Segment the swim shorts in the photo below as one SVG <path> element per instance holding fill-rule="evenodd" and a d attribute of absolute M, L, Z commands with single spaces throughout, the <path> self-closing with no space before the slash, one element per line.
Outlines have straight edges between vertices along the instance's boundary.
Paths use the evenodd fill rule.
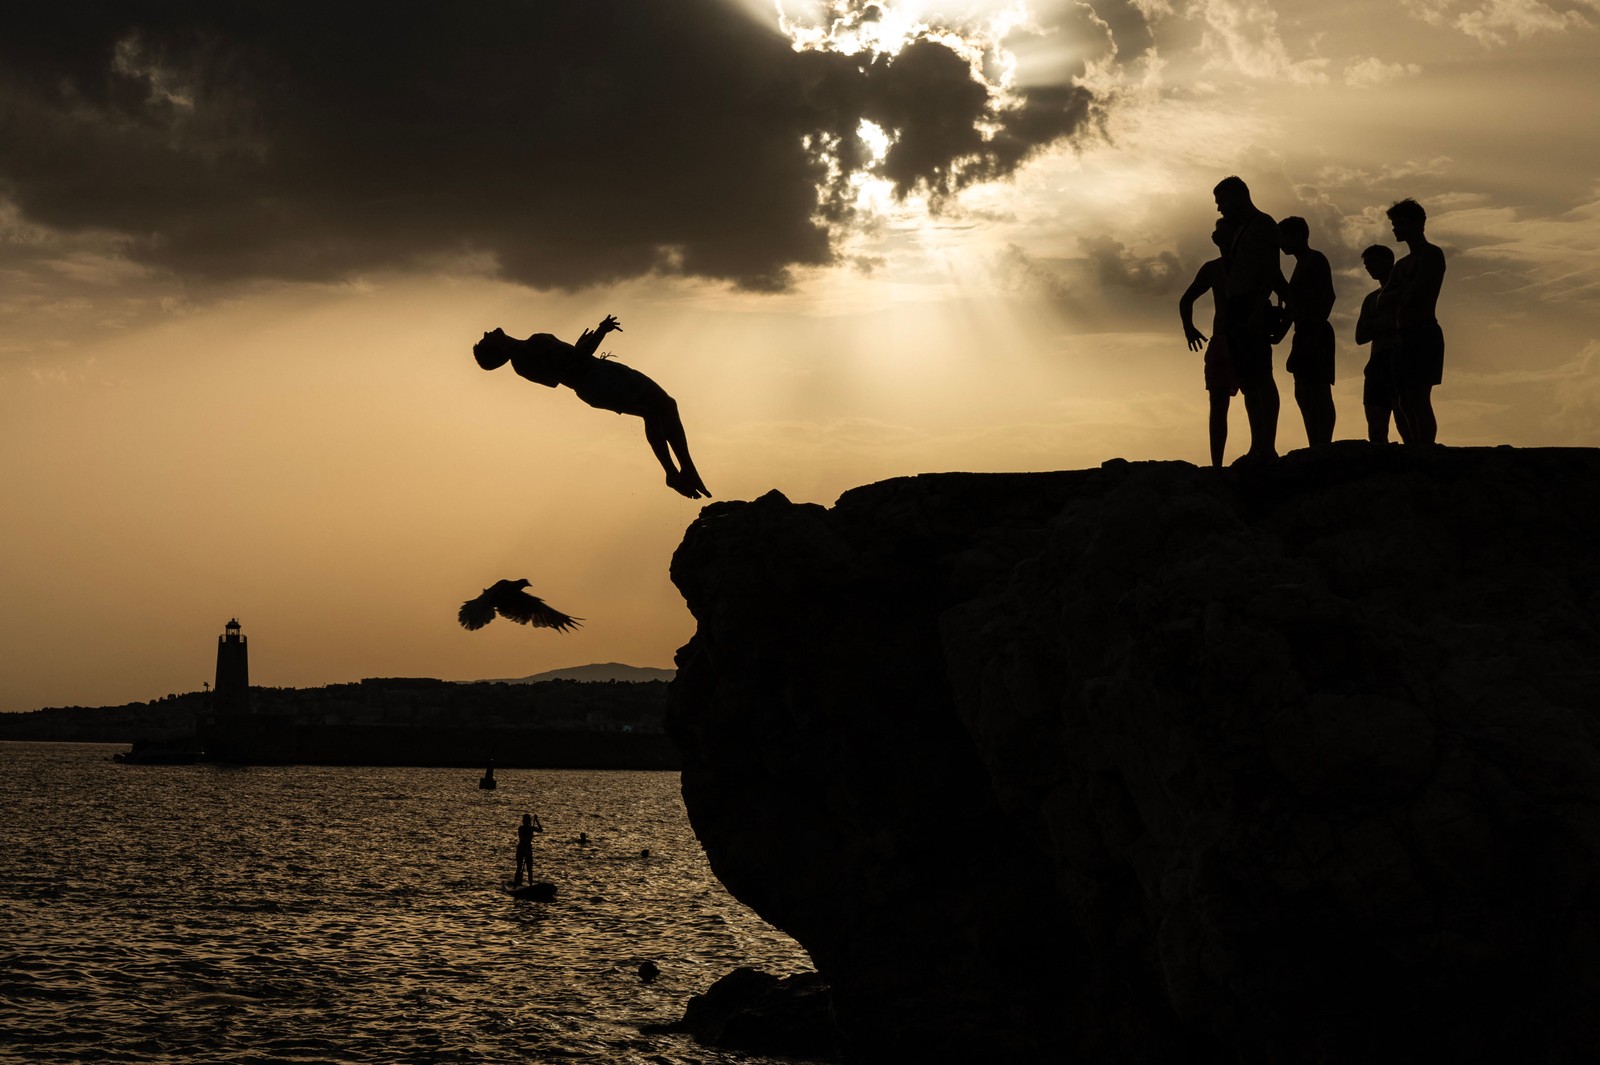
<path fill-rule="evenodd" d="M 591 406 L 624 414 L 643 416 L 645 411 L 657 407 L 666 396 L 664 390 L 646 375 L 624 364 L 607 359 L 594 358 L 582 375 L 572 385 L 579 398 Z"/>
<path fill-rule="evenodd" d="M 1404 390 L 1441 384 L 1444 355 L 1444 340 L 1440 326 L 1436 322 L 1424 325 L 1403 327 L 1398 331 L 1393 356 L 1394 383 L 1397 389 Z"/>
<path fill-rule="evenodd" d="M 1299 380 L 1330 384 L 1334 383 L 1334 362 L 1335 336 L 1331 324 L 1325 321 L 1295 326 L 1289 356 L 1284 368 Z"/>
<path fill-rule="evenodd" d="M 1229 357 L 1226 336 L 1215 332 L 1204 351 L 1203 364 L 1205 388 L 1209 392 L 1226 392 L 1229 396 L 1236 395 L 1240 389 Z"/>
<path fill-rule="evenodd" d="M 1374 347 L 1364 370 L 1363 405 L 1392 409 L 1396 407 L 1397 397 L 1393 374 L 1393 344 L 1387 344 L 1381 348 Z"/>
<path fill-rule="evenodd" d="M 1271 356 L 1272 351 L 1266 318 L 1268 305 L 1266 297 L 1243 296 L 1229 299 L 1225 319 L 1228 324 L 1226 334 L 1229 357 L 1237 383 L 1247 392 L 1258 384 L 1270 381 L 1272 376 Z"/>

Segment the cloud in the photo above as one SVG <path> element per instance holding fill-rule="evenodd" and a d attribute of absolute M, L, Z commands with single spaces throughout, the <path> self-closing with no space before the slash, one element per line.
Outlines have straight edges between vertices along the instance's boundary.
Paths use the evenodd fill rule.
<path fill-rule="evenodd" d="M 1325 58 L 1291 59 L 1287 45 L 1278 32 L 1276 11 L 1263 0 L 1199 0 L 1190 9 L 1207 24 L 1199 48 L 1214 57 L 1208 67 L 1231 69 L 1255 80 L 1283 80 L 1302 85 L 1325 84 L 1328 80 Z"/>
<path fill-rule="evenodd" d="M 1407 7 L 1418 17 L 1431 24 L 1451 26 L 1487 45 L 1502 45 L 1514 40 L 1525 40 L 1539 34 L 1592 28 L 1594 24 L 1578 8 L 1583 5 L 1592 9 L 1600 6 L 1591 0 L 1580 0 L 1580 4 L 1563 3 L 1559 8 L 1536 0 L 1474 0 L 1466 4 L 1458 0 L 1405 0 Z"/>
<path fill-rule="evenodd" d="M 1516 369 L 1489 373 L 1448 370 L 1453 395 L 1458 393 L 1462 403 L 1470 405 L 1477 417 L 1463 429 L 1484 441 L 1494 441 L 1528 429 L 1515 416 L 1531 411 L 1542 412 L 1535 429 L 1537 445 L 1593 446 L 1600 443 L 1600 341 L 1591 340 L 1573 357 L 1560 364 L 1534 369 Z"/>
<path fill-rule="evenodd" d="M 492 0 L 457 8 L 291 2 L 261 6 L 148 0 L 83 9 L 41 8 L 25 32 L 0 37 L 0 190 L 31 222 L 66 233 L 94 230 L 120 234 L 130 259 L 196 280 L 325 280 L 425 260 L 491 256 L 503 278 L 540 287 L 578 288 L 661 271 L 725 280 L 756 291 L 783 288 L 792 269 L 834 262 L 839 229 L 851 223 L 851 176 L 876 172 L 903 193 L 922 188 L 943 196 L 976 182 L 1003 179 L 1040 150 L 1074 135 L 1091 117 L 1097 101 L 1072 79 L 1084 69 L 1081 56 L 1028 85 L 999 94 L 974 68 L 955 29 L 931 30 L 895 55 L 797 47 L 776 28 L 720 0 Z M 858 136 L 864 118 L 885 129 L 892 145 L 880 160 Z"/>
<path fill-rule="evenodd" d="M 1478 279 L 1488 283 L 1497 292 L 1515 297 L 1518 302 L 1562 303 L 1587 312 L 1600 298 L 1600 198 L 1559 214 L 1541 215 L 1493 206 L 1471 206 L 1445 213 L 1430 224 L 1430 230 L 1466 249 L 1464 253 L 1479 272 Z"/>
<path fill-rule="evenodd" d="M 1386 63 L 1374 56 L 1359 60 L 1353 60 L 1346 64 L 1343 77 L 1347 85 L 1357 88 L 1370 88 L 1380 86 L 1407 77 L 1414 77 L 1422 73 L 1420 65 L 1413 63 Z"/>
<path fill-rule="evenodd" d="M 1118 241 L 1109 236 L 1103 235 L 1079 239 L 1078 243 L 1090 262 L 1095 276 L 1102 286 L 1128 289 L 1143 294 L 1161 294 L 1173 291 L 1182 283 L 1182 267 L 1176 254 L 1165 250 L 1152 257 L 1139 257 L 1132 254 Z"/>

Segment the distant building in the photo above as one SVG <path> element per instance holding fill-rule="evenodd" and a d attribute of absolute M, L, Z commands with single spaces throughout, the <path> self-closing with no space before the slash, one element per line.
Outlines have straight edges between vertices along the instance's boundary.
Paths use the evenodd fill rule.
<path fill-rule="evenodd" d="M 235 617 L 226 624 L 224 633 L 219 638 L 217 652 L 215 681 L 213 691 L 213 704 L 219 712 L 245 712 L 249 710 L 249 691 L 247 642 Z"/>

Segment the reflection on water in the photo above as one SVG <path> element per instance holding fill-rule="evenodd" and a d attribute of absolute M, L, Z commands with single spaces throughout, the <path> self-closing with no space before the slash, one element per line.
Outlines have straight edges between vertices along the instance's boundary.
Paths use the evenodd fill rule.
<path fill-rule="evenodd" d="M 36 1061 L 355 1062 L 760 1062 L 706 1050 L 679 1036 L 642 1036 L 639 1024 L 677 1019 L 687 998 L 739 963 L 785 974 L 810 967 L 803 951 L 729 897 L 710 872 L 681 806 L 675 773 L 499 770 L 500 788 L 481 792 L 475 770 L 402 768 L 123 766 L 108 761 L 117 745 L 0 743 L 0 1058 Z M 517 822 L 523 812 L 537 812 L 547 831 L 535 838 L 535 869 L 561 892 L 551 905 L 509 899 L 499 888 L 513 873 Z M 661 979 L 644 986 L 635 971 L 647 959 L 662 967 Z"/>

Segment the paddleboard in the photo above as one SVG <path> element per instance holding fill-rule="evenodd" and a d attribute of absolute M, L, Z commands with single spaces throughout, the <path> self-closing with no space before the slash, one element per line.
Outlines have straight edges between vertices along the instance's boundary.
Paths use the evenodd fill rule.
<path fill-rule="evenodd" d="M 556 885 L 545 882 L 536 882 L 516 888 L 509 882 L 502 885 L 505 892 L 518 899 L 546 902 L 553 901 L 556 895 Z"/>

